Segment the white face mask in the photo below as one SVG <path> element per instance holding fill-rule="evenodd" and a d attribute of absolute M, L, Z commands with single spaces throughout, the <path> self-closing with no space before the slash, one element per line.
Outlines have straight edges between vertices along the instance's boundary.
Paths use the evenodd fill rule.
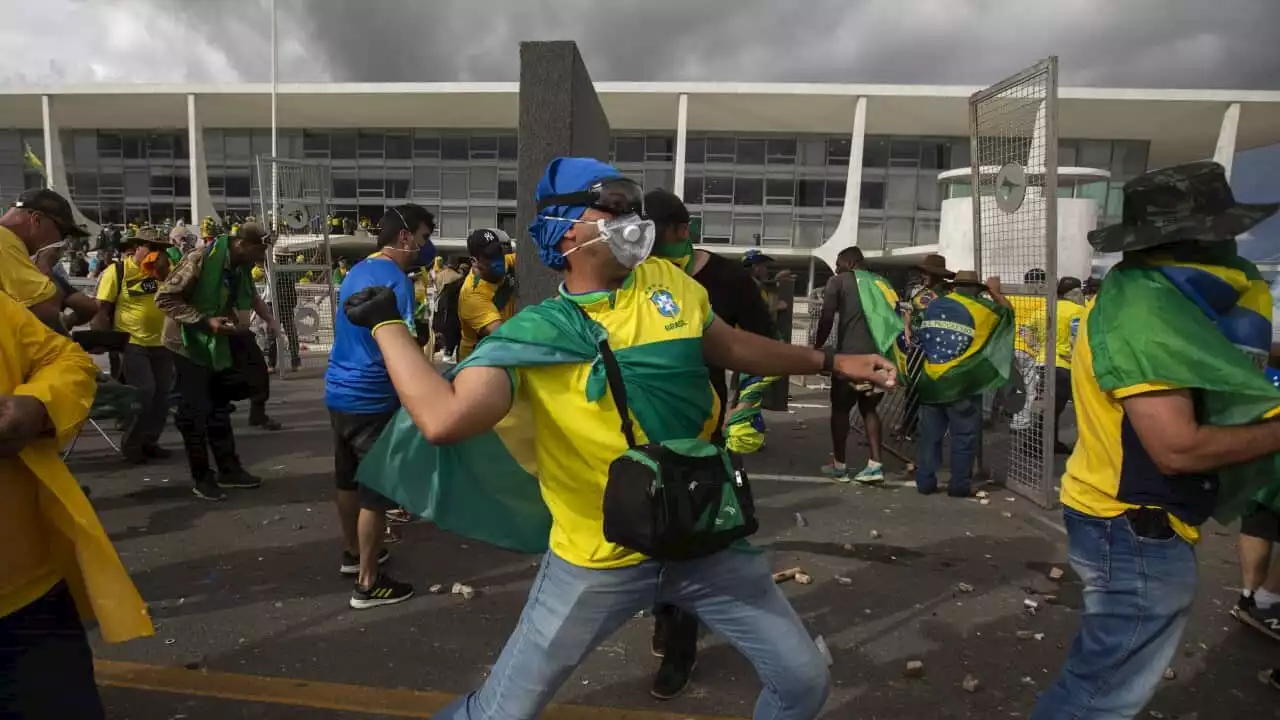
<path fill-rule="evenodd" d="M 605 241 L 616 260 L 626 268 L 634 268 L 650 255 L 656 239 L 656 227 L 653 221 L 641 219 L 639 215 L 631 214 L 607 220 L 588 221 L 553 217 L 546 218 L 584 224 L 595 224 L 599 232 L 598 236 L 568 251 L 563 255 L 567 257 L 580 249 L 601 241 Z"/>

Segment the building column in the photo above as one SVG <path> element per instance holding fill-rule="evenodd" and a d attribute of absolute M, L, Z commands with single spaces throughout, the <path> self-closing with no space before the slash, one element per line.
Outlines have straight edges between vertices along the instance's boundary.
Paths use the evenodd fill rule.
<path fill-rule="evenodd" d="M 88 219 L 77 207 L 71 195 L 61 146 L 61 135 L 53 105 L 53 98 L 48 95 L 42 95 L 42 110 L 44 153 L 44 179 L 46 187 L 57 192 L 65 197 L 71 205 L 73 217 L 77 225 L 84 226 L 92 235 L 96 235 L 102 228 L 99 224 Z"/>
<path fill-rule="evenodd" d="M 681 93 L 678 99 L 676 136 L 675 143 L 675 161 L 672 192 L 683 200 L 683 190 L 685 183 L 688 104 L 688 94 Z"/>
<path fill-rule="evenodd" d="M 821 260 L 834 270 L 837 255 L 844 249 L 856 245 L 860 211 L 860 195 L 865 138 L 867 103 L 866 97 L 858 96 L 855 102 L 845 199 L 840 222 L 830 238 L 812 252 L 812 256 Z"/>
<path fill-rule="evenodd" d="M 1213 159 L 1224 167 L 1227 180 L 1231 177 L 1233 161 L 1236 150 L 1237 133 L 1241 108 L 1240 103 L 1232 103 L 1225 110 L 1216 145 Z"/>
<path fill-rule="evenodd" d="M 191 216 L 189 225 L 199 234 L 203 217 L 209 216 L 220 222 L 220 217 L 213 205 L 209 191 L 207 170 L 203 140 L 203 130 L 197 110 L 197 95 L 187 94 L 189 168 Z"/>
<path fill-rule="evenodd" d="M 815 288 L 816 274 L 816 258 L 811 255 L 808 261 L 808 292 L 810 296 Z"/>

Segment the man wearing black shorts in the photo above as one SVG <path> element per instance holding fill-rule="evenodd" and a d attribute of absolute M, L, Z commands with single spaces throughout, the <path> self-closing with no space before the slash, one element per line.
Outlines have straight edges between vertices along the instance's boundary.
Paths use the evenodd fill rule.
<path fill-rule="evenodd" d="M 1280 542 L 1280 515 L 1275 508 L 1280 495 L 1280 485 L 1273 485 L 1262 491 L 1242 518 L 1238 548 L 1243 579 L 1241 596 L 1231 613 L 1234 617 L 1276 640 L 1280 640 L 1280 557 L 1272 553 L 1273 544 Z"/>
<path fill-rule="evenodd" d="M 403 602 L 413 596 L 413 587 L 390 577 L 378 569 L 389 557 L 383 545 L 387 511 L 396 508 L 394 503 L 355 482 L 359 465 L 401 406 L 381 354 L 368 329 L 352 325 L 341 311 L 335 318 L 335 339 L 326 376 L 326 405 L 329 410 L 333 432 L 337 504 L 346 546 L 342 554 L 340 573 L 357 577 L 349 605 L 356 610 Z M 429 262 L 434 250 L 429 238 L 435 227 L 432 214 L 419 206 L 408 204 L 390 208 L 383 218 L 378 238 L 379 252 L 357 263 L 342 282 L 339 305 L 352 295 L 368 287 L 385 286 L 393 288 L 403 320 L 412 331 L 415 326 L 415 293 L 406 273 Z"/>
<path fill-rule="evenodd" d="M 843 378 L 832 378 L 830 397 L 831 403 L 830 427 L 833 446 L 833 462 L 821 468 L 822 474 L 842 482 L 852 480 L 867 484 L 883 483 L 884 475 L 881 459 L 881 422 L 877 409 L 883 395 L 870 384 L 856 385 Z M 863 252 L 855 246 L 840 252 L 837 258 L 836 273 L 828 282 L 824 291 L 822 310 L 814 346 L 820 348 L 824 347 L 839 315 L 836 351 L 840 353 L 874 354 L 878 352 L 869 328 L 859 293 L 855 271 L 863 262 Z M 869 459 L 866 467 L 851 477 L 845 462 L 847 441 L 850 428 L 850 415 L 855 405 L 861 415 L 868 439 Z"/>

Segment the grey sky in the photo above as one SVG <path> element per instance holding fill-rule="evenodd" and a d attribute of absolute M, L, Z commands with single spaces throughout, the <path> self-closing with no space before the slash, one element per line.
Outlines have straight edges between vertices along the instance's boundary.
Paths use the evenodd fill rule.
<path fill-rule="evenodd" d="M 988 84 L 1045 55 L 1059 54 L 1065 85 L 1280 89 L 1280 0 L 278 0 L 282 81 L 511 81 L 517 76 L 517 43 L 524 39 L 575 39 L 596 80 L 709 80 Z M 0 0 L 6 21 L 0 31 L 6 51 L 0 58 L 0 83 L 266 81 L 269 76 L 268 0 Z"/>

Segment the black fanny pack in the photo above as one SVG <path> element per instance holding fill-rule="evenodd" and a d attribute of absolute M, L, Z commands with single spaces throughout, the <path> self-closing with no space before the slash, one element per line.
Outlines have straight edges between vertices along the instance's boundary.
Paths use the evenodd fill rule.
<path fill-rule="evenodd" d="M 700 439 L 679 439 L 641 445 L 636 441 L 621 372 L 607 340 L 601 340 L 598 347 L 605 365 L 610 391 L 621 417 L 621 429 L 630 448 L 611 463 L 603 503 L 603 530 L 606 540 L 659 560 L 688 560 L 713 554 L 752 534 L 758 529 L 749 481 L 739 461 L 721 447 Z"/>

